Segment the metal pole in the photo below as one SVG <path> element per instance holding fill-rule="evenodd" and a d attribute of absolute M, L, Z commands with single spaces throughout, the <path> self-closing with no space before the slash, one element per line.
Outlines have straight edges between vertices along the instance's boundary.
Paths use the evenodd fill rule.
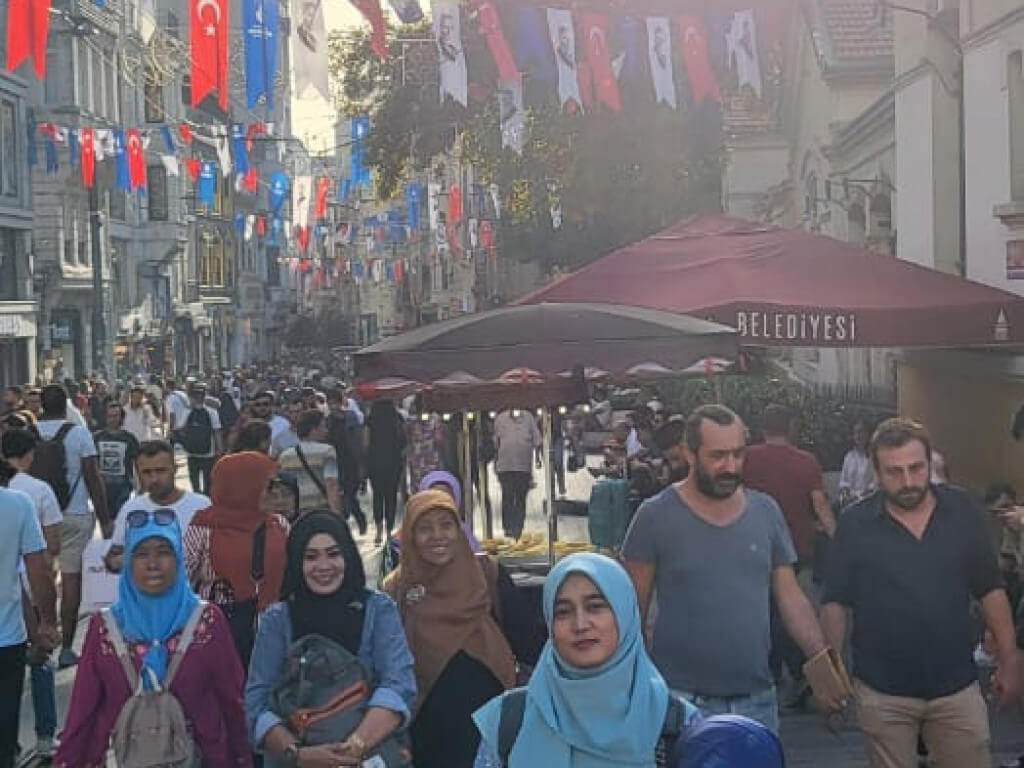
<path fill-rule="evenodd" d="M 557 524 L 557 517 L 553 505 L 553 467 L 552 456 L 553 450 L 551 409 L 545 406 L 542 410 L 542 439 L 544 460 L 543 464 L 544 476 L 544 490 L 545 494 L 544 511 L 547 516 L 548 528 L 548 552 L 549 564 L 552 568 L 555 563 L 555 544 L 558 535 Z"/>
<path fill-rule="evenodd" d="M 475 524 L 473 492 L 471 436 L 470 418 L 471 412 L 465 410 L 462 414 L 461 434 L 462 440 L 462 458 L 463 470 L 462 474 L 463 490 L 462 496 L 464 508 L 461 510 L 465 520 L 468 524 L 471 531 L 475 531 Z"/>
<path fill-rule="evenodd" d="M 93 354 L 93 371 L 98 373 L 105 368 L 106 329 L 104 311 L 103 274 L 102 223 L 99 202 L 99 192 L 95 181 L 88 194 L 92 265 L 92 318 L 91 339 Z"/>

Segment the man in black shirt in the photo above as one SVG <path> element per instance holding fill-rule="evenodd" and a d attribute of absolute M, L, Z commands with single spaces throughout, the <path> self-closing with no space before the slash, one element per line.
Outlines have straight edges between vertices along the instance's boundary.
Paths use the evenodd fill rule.
<path fill-rule="evenodd" d="M 979 602 L 981 615 L 996 641 L 998 665 L 992 683 L 1003 705 L 1015 702 L 1020 694 L 1020 664 L 1010 609 L 983 517 L 966 493 L 956 487 L 931 485 L 931 444 L 925 428 L 913 421 L 895 418 L 880 425 L 872 439 L 871 452 L 880 490 L 845 511 L 831 547 L 821 619 L 829 643 L 838 649 L 844 646 L 849 608 L 854 624 L 852 641 L 859 723 L 866 737 L 870 768 L 915 768 L 917 736 L 922 735 L 935 768 L 990 768 L 988 710 L 979 690 L 972 652 L 976 642 L 970 611 L 972 599 Z"/>
<path fill-rule="evenodd" d="M 136 471 L 136 462 L 139 454 L 140 444 L 135 436 L 123 428 L 125 412 L 123 406 L 116 402 L 109 402 L 106 407 L 105 416 L 105 429 L 95 432 L 93 438 L 97 448 L 99 467 L 105 486 L 110 521 L 114 521 L 124 503 L 128 500 L 135 485 Z"/>

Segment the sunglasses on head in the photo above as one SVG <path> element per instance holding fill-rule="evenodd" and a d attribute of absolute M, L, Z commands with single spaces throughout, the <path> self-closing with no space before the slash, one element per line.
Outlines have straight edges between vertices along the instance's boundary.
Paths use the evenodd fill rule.
<path fill-rule="evenodd" d="M 158 508 L 151 512 L 149 511 L 138 509 L 128 512 L 126 519 L 126 523 L 129 528 L 141 528 L 147 525 L 151 519 L 157 526 L 170 526 L 176 521 L 177 516 L 174 510 L 169 508 Z"/>

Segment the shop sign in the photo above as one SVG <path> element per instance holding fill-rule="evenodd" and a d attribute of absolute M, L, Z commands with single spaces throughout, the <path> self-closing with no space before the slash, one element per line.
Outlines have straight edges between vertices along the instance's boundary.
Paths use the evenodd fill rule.
<path fill-rule="evenodd" d="M 71 343 L 73 335 L 72 330 L 72 325 L 70 321 L 59 321 L 51 324 L 51 343 Z"/>
<path fill-rule="evenodd" d="M 851 313 L 805 312 L 778 312 L 738 311 L 736 315 L 736 327 L 742 339 L 783 341 L 814 346 L 815 343 L 845 343 L 852 344 L 856 342 L 856 315 Z"/>
<path fill-rule="evenodd" d="M 0 315 L 0 337 L 18 337 L 22 336 L 22 318 L 18 315 L 6 315 Z"/>

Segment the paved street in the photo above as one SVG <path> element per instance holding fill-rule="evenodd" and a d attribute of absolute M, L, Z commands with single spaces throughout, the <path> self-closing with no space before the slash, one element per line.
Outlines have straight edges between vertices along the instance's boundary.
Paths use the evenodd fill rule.
<path fill-rule="evenodd" d="M 783 715 L 782 726 L 783 740 L 786 748 L 788 768 L 861 768 L 866 765 L 860 735 L 854 724 L 848 724 L 838 735 L 826 729 L 818 714 L 793 714 L 788 712 Z M 992 723 L 995 766 L 1024 753 L 1024 717 L 995 714 Z M 57 673 L 58 722 L 63 722 L 74 681 L 74 670 L 64 670 Z M 373 546 L 372 533 L 357 539 L 364 559 L 368 576 L 375 579 L 379 565 L 379 550 Z M 584 471 L 567 476 L 568 498 L 581 500 L 588 497 L 592 481 L 588 473 Z M 545 522 L 541 513 L 541 492 L 536 488 L 529 496 L 527 531 L 545 531 Z M 559 524 L 562 538 L 568 540 L 586 539 L 586 518 L 561 518 Z M 26 687 L 21 716 L 21 744 L 31 746 L 34 742 L 31 700 Z M 490 491 L 496 526 L 500 533 L 500 489 L 493 477 Z M 84 636 L 85 624 L 83 620 L 77 638 L 80 644 Z M 371 512 L 370 498 L 366 497 L 363 501 L 364 510 Z M 482 509 L 476 527 L 479 532 L 483 529 Z M 187 475 L 181 472 L 179 481 L 187 485 Z"/>

